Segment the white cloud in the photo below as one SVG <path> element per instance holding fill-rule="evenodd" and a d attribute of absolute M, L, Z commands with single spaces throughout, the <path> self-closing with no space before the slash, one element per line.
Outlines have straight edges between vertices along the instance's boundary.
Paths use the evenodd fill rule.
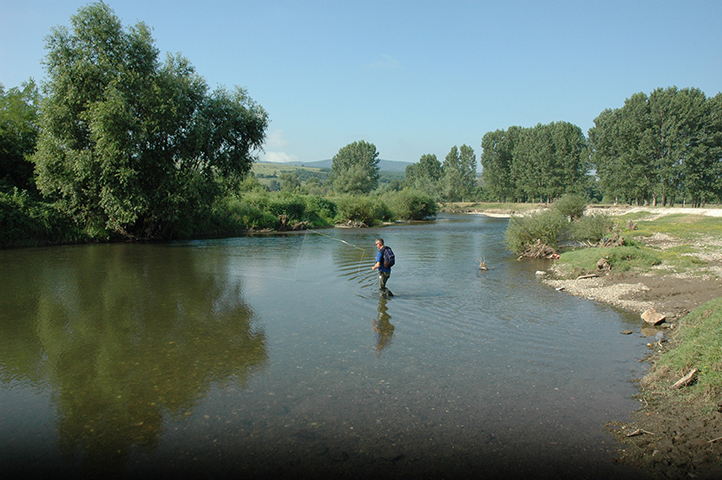
<path fill-rule="evenodd" d="M 270 151 L 266 151 L 260 154 L 259 157 L 259 162 L 280 163 L 298 162 L 298 158 L 296 155 L 287 153 L 283 151 L 290 143 L 285 139 L 283 130 L 277 129 L 269 132 L 264 147 L 266 149 L 270 149 Z"/>
<path fill-rule="evenodd" d="M 265 146 L 271 149 L 279 149 L 284 147 L 288 145 L 288 141 L 284 138 L 284 134 L 283 130 L 275 129 L 269 133 L 266 139 Z"/>
<path fill-rule="evenodd" d="M 283 163 L 298 162 L 298 157 L 295 155 L 280 151 L 270 151 L 260 155 L 259 158 L 259 162 L 278 163 Z"/>

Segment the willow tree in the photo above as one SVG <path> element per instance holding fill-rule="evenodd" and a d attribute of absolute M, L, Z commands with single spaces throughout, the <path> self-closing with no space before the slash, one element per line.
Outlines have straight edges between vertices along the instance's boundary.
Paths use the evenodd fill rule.
<path fill-rule="evenodd" d="M 80 9 L 71 19 L 71 29 L 61 26 L 53 29 L 47 37 L 45 98 L 41 107 L 41 128 L 35 157 L 37 184 L 42 193 L 53 199 L 82 225 L 97 234 L 120 235 L 130 238 L 168 238 L 178 222 L 206 211 L 222 191 L 221 187 L 241 178 L 248 173 L 265 138 L 268 121 L 266 112 L 252 100 L 243 88 L 210 90 L 186 58 L 169 55 L 161 62 L 149 29 L 143 22 L 125 29 L 108 5 L 98 2 Z"/>

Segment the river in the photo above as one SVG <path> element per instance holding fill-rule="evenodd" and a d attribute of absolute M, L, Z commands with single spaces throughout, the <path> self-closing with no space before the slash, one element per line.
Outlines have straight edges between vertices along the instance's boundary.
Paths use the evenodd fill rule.
<path fill-rule="evenodd" d="M 164 474 L 242 478 L 299 476 L 313 471 L 316 478 L 458 478 L 639 478 L 638 474 L 614 462 L 617 447 L 604 425 L 611 420 L 624 420 L 638 405 L 634 380 L 642 376 L 646 339 L 619 331 L 639 328 L 639 318 L 601 304 L 559 292 L 542 284 L 534 273 L 550 266 L 546 261 L 518 261 L 503 246 L 507 220 L 474 215 L 448 215 L 429 222 L 372 229 L 332 229 L 309 232 L 152 244 L 82 245 L 0 251 L 0 471 L 26 475 L 134 478 Z M 373 264 L 379 235 L 395 250 L 397 261 L 388 284 L 395 297 L 379 298 Z M 490 270 L 479 271 L 480 259 Z"/>

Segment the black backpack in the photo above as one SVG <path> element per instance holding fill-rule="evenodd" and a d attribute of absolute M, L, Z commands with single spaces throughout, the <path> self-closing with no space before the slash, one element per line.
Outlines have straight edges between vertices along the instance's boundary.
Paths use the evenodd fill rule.
<path fill-rule="evenodd" d="M 389 268 L 393 266 L 395 263 L 395 255 L 391 248 L 387 246 L 386 245 L 383 249 L 382 255 L 384 266 L 385 268 Z"/>

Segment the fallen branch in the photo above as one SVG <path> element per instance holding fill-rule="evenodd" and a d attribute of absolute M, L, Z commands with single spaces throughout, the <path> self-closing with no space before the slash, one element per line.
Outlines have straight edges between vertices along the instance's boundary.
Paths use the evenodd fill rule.
<path fill-rule="evenodd" d="M 600 275 L 596 274 L 590 274 L 586 275 L 582 275 L 577 277 L 576 280 L 594 278 L 596 278 Z"/>
<path fill-rule="evenodd" d="M 707 442 L 707 444 L 710 444 L 715 442 L 719 440 L 722 440 L 722 437 L 718 437 L 716 438 L 715 438 Z"/>
<path fill-rule="evenodd" d="M 641 429 L 636 429 L 625 436 L 628 437 L 637 436 L 643 434 L 655 435 L 654 433 Z"/>
<path fill-rule="evenodd" d="M 693 382 L 697 372 L 697 368 L 694 368 L 686 375 L 675 383 L 672 387 L 678 389 L 684 386 L 686 386 Z"/>

